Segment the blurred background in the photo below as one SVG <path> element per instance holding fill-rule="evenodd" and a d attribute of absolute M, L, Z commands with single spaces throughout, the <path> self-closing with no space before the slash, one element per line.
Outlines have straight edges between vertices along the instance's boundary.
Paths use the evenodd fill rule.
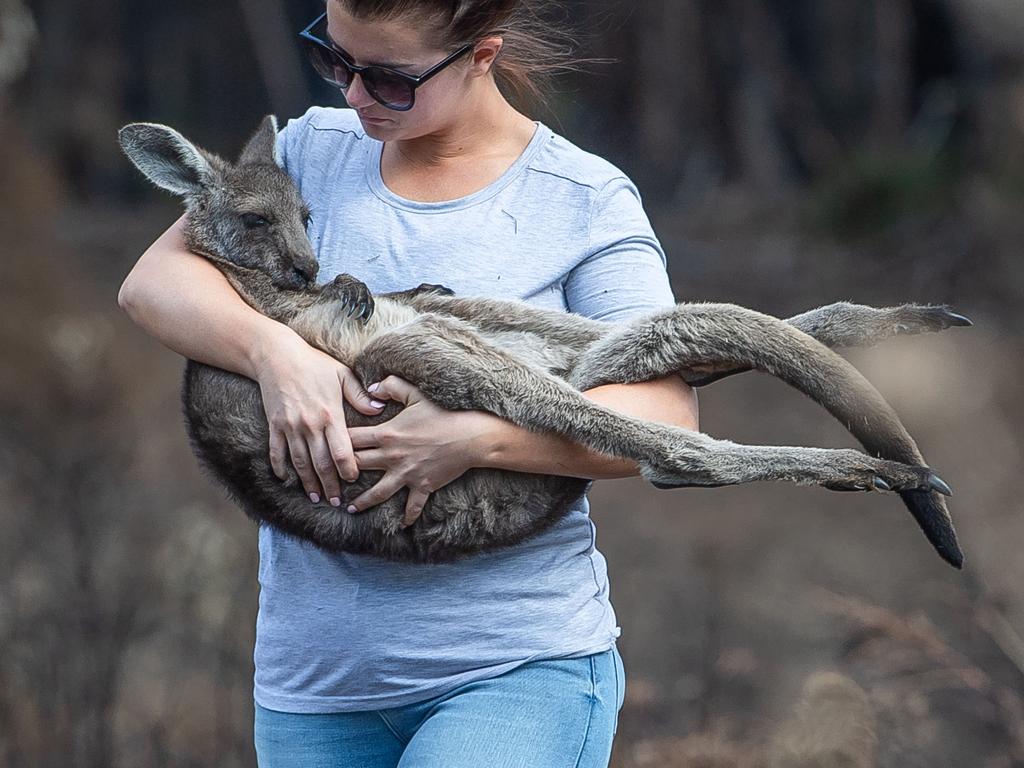
<path fill-rule="evenodd" d="M 841 299 L 876 305 L 949 302 L 976 326 L 892 343 L 849 355 L 898 410 L 928 458 L 957 492 L 950 503 L 968 559 L 964 572 L 941 563 L 896 498 L 770 485 L 657 493 L 638 481 L 599 482 L 591 496 L 600 545 L 608 558 L 629 683 L 613 759 L 615 767 L 807 765 L 1024 766 L 1024 524 L 1020 497 L 1024 380 L 1024 4 L 1015 0 L 574 0 L 563 5 L 582 36 L 581 54 L 616 59 L 560 80 L 549 104 L 531 113 L 576 143 L 615 162 L 636 181 L 666 251 L 678 300 L 724 300 L 783 316 Z M 0 652 L 0 766 L 252 766 L 252 653 L 257 596 L 255 528 L 198 469 L 186 442 L 179 406 L 181 359 L 135 329 L 115 305 L 118 286 L 139 255 L 181 213 L 178 202 L 146 185 L 117 149 L 116 130 L 134 119 L 172 124 L 200 145 L 230 157 L 267 111 L 284 121 L 314 104 L 343 105 L 301 59 L 295 33 L 323 9 L 317 0 L 249 0 L 239 3 L 0 0 Z M 748 374 L 701 390 L 702 429 L 714 435 L 754 443 L 851 446 L 843 428 L 775 380 Z M 833 725 L 857 749 L 855 762 L 801 762 L 800 724 L 826 742 Z"/>

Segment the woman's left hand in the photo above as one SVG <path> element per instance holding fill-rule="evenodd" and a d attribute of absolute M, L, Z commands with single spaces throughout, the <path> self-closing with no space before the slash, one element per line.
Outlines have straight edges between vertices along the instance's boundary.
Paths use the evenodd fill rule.
<path fill-rule="evenodd" d="M 384 470 L 385 474 L 378 482 L 351 503 L 347 510 L 360 512 L 385 501 L 404 487 L 409 489 L 404 519 L 404 526 L 411 525 L 420 515 L 430 494 L 457 478 L 469 469 L 480 465 L 488 446 L 488 436 L 503 423 L 499 417 L 480 411 L 448 411 L 432 403 L 417 387 L 397 376 L 388 376 L 381 383 L 368 385 L 367 390 L 378 400 L 395 400 L 406 407 L 392 419 L 375 426 L 348 428 L 358 469 Z"/>

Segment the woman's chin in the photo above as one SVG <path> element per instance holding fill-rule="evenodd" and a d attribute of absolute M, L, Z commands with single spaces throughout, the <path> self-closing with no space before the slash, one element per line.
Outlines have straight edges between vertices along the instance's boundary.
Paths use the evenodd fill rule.
<path fill-rule="evenodd" d="M 395 121 L 391 119 L 381 119 L 369 118 L 359 115 L 360 122 L 365 132 L 373 138 L 378 138 L 386 135 L 392 137 L 397 125 Z"/>

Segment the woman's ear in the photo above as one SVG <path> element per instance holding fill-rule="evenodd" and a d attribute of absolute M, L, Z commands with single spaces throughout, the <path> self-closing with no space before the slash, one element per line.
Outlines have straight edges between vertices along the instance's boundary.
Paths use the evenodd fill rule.
<path fill-rule="evenodd" d="M 471 67 L 473 76 L 481 76 L 486 74 L 491 71 L 491 68 L 503 45 L 503 38 L 499 36 L 493 36 L 478 41 L 472 53 L 472 62 Z"/>

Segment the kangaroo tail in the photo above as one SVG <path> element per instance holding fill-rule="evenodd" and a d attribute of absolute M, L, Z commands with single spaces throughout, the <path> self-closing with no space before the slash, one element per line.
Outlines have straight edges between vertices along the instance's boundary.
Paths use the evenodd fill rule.
<path fill-rule="evenodd" d="M 914 441 L 884 398 L 850 363 L 807 334 L 777 318 L 730 304 L 684 304 L 610 334 L 592 347 L 573 375 L 573 384 L 584 389 L 606 383 L 648 380 L 681 371 L 745 366 L 772 374 L 817 401 L 846 427 L 870 455 L 917 466 L 927 466 Z M 900 491 L 900 496 L 929 540 L 944 560 L 960 569 L 964 560 L 949 513 L 941 497 L 934 491 Z M 950 490 L 936 477 L 932 488 L 947 495 Z"/>

